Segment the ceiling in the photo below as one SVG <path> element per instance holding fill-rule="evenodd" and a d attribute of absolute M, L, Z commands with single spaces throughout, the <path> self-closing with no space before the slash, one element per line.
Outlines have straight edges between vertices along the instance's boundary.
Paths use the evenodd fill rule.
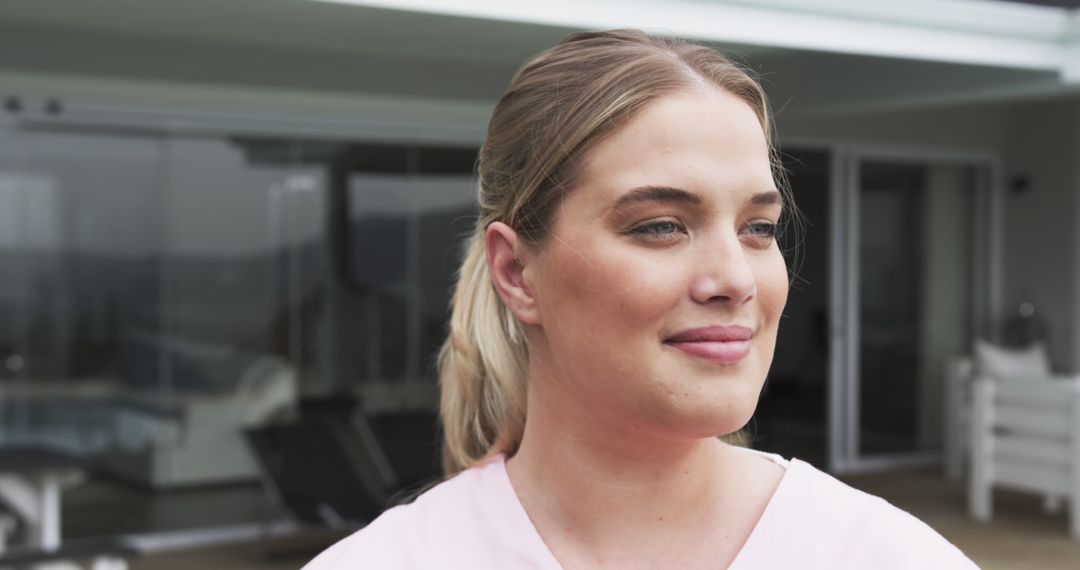
<path fill-rule="evenodd" d="M 995 1 L 1001 1 L 1014 3 L 1053 7 L 1059 8 L 1074 9 L 1080 8 L 1080 0 L 992 0 Z"/>
<path fill-rule="evenodd" d="M 546 26 L 465 18 L 406 11 L 297 0 L 4 0 L 0 4 L 0 23 L 7 26 L 25 26 L 144 37 L 155 39 L 266 48 L 347 54 L 369 54 L 483 62 L 516 63 L 555 41 L 569 30 Z"/>
<path fill-rule="evenodd" d="M 462 101 L 488 105 L 497 98 L 519 64 L 577 27 L 300 0 L 3 0 L 0 4 L 0 73 L 123 79 L 195 85 L 208 84 L 259 91 L 282 90 L 353 96 L 360 94 Z M 881 110 L 1046 96 L 1075 91 L 1063 84 L 1055 70 L 884 57 L 716 41 L 712 42 L 760 73 L 776 105 L 790 114 L 847 114 Z"/>

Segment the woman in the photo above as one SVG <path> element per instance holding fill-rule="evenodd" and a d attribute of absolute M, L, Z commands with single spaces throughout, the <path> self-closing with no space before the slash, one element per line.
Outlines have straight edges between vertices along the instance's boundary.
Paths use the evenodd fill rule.
<path fill-rule="evenodd" d="M 748 75 L 711 49 L 632 31 L 576 34 L 524 65 L 495 109 L 479 159 L 480 218 L 456 286 L 449 336 L 440 355 L 445 468 L 450 478 L 409 504 L 389 510 L 364 529 L 327 550 L 307 567 L 313 570 L 356 568 L 972 568 L 971 562 L 927 526 L 881 500 L 851 489 L 804 463 L 729 445 L 716 437 L 737 432 L 751 417 L 772 359 L 779 319 L 787 296 L 788 274 L 775 237 L 791 206 L 773 157 L 767 106 L 761 89 Z"/>

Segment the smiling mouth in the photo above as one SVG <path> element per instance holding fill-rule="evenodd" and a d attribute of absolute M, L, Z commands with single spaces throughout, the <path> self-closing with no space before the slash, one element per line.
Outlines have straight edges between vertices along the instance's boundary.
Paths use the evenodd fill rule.
<path fill-rule="evenodd" d="M 748 355 L 751 345 L 749 339 L 740 341 L 709 341 L 687 342 L 666 342 L 664 343 L 693 356 L 702 358 L 725 364 L 737 363 Z"/>
<path fill-rule="evenodd" d="M 665 340 L 664 344 L 672 347 L 692 356 L 705 359 L 724 364 L 731 364 L 739 362 L 748 355 L 751 347 L 752 330 L 748 328 L 739 326 L 722 326 L 718 327 L 706 327 L 684 331 Z"/>

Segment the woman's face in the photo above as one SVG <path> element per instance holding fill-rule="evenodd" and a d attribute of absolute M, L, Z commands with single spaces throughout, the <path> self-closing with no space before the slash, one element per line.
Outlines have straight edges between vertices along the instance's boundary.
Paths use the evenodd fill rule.
<path fill-rule="evenodd" d="M 560 402 L 573 401 L 593 416 L 631 430 L 670 437 L 705 437 L 737 431 L 751 418 L 773 355 L 779 318 L 786 301 L 788 282 L 784 260 L 773 235 L 783 206 L 773 180 L 764 132 L 752 109 L 734 95 L 703 86 L 658 100 L 592 149 L 585 158 L 582 177 L 557 210 L 550 236 L 525 267 L 523 275 L 534 294 L 536 321 L 531 334 L 534 367 L 543 367 L 544 393 Z"/>

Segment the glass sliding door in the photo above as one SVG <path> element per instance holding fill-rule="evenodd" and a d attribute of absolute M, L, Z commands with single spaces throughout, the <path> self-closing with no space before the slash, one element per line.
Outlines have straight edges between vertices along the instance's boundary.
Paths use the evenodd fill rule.
<path fill-rule="evenodd" d="M 967 352 L 984 307 L 978 306 L 988 279 L 976 277 L 986 269 L 978 260 L 989 239 L 977 233 L 988 227 L 977 219 L 988 199 L 987 167 L 970 161 L 942 162 L 855 155 L 850 158 L 847 182 L 841 194 L 845 223 L 834 230 L 836 261 L 843 287 L 836 310 L 844 325 L 839 339 L 843 349 L 834 374 L 834 402 L 839 415 L 834 424 L 843 434 L 832 441 L 843 447 L 832 455 L 838 469 L 873 467 L 933 460 L 941 450 L 945 368 L 948 357 Z"/>
<path fill-rule="evenodd" d="M 130 327 L 153 329 L 157 326 L 157 289 L 152 257 L 157 244 L 156 205 L 160 165 L 160 146 L 157 138 L 114 133 L 88 134 L 11 129 L 0 132 L 0 154 L 8 157 L 0 167 L 0 266 L 3 272 L 0 284 L 0 358 L 5 362 L 0 377 L 0 444 L 44 445 L 86 455 L 100 453 L 116 444 L 118 434 L 110 418 L 117 387 L 114 379 L 121 362 L 119 336 Z"/>
<path fill-rule="evenodd" d="M 463 240 L 475 222 L 475 145 L 449 146 L 292 137 L 293 128 L 231 131 L 229 125 L 179 131 L 150 117 L 142 127 L 0 119 L 0 446 L 36 446 L 72 452 L 92 460 L 97 468 L 64 495 L 64 538 L 242 528 L 265 521 L 269 506 L 242 434 L 246 427 L 291 418 L 304 396 L 358 396 L 402 484 L 422 481 L 439 472 L 434 415 L 437 391 L 432 361 L 445 335 L 448 299 Z"/>
<path fill-rule="evenodd" d="M 140 475 L 155 487 L 165 488 L 251 480 L 258 474 L 243 438 L 243 428 L 291 416 L 304 385 L 316 383 L 321 370 L 316 350 L 327 289 L 325 246 L 326 176 L 323 168 L 303 165 L 303 143 L 289 140 L 175 136 L 168 138 L 164 148 L 168 167 L 162 183 L 159 265 L 161 303 L 159 307 L 161 326 L 151 334 L 130 335 L 129 349 L 145 356 L 140 362 L 153 363 L 157 371 L 129 370 L 129 381 L 156 376 L 162 389 L 144 396 L 145 405 L 188 419 L 179 426 L 184 436 L 171 443 L 155 442 L 152 469 Z M 131 413 L 132 420 L 162 421 L 148 413 Z"/>
<path fill-rule="evenodd" d="M 78 537 L 257 523 L 265 517 L 267 502 L 242 433 L 245 427 L 290 416 L 303 389 L 313 389 L 327 376 L 329 275 L 326 219 L 329 164 L 324 149 L 346 147 L 283 139 L 242 139 L 225 135 L 189 136 L 150 130 L 36 128 L 0 125 L 0 446 L 30 446 L 61 450 L 90 458 L 106 477 L 91 476 L 65 494 L 65 536 Z"/>

